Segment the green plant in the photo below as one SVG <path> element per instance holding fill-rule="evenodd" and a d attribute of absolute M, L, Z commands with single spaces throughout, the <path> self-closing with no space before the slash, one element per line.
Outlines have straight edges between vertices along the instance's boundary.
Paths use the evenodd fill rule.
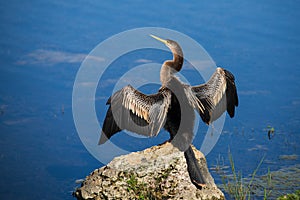
<path fill-rule="evenodd" d="M 261 160 L 256 168 L 251 175 L 251 178 L 249 182 L 246 182 L 242 175 L 242 173 L 238 171 L 238 173 L 236 170 L 233 157 L 229 150 L 228 155 L 231 169 L 231 173 L 230 175 L 226 175 L 225 173 L 222 174 L 222 178 L 223 186 L 225 190 L 230 196 L 236 200 L 243 200 L 250 199 L 251 195 L 251 190 L 252 184 L 258 170 L 263 162 L 264 158 L 264 156 Z M 266 195 L 265 193 L 266 199 L 270 192 L 266 190 Z"/>
<path fill-rule="evenodd" d="M 264 188 L 264 200 L 267 200 L 269 197 L 272 191 L 270 188 L 272 187 L 272 175 L 270 171 L 270 168 L 268 168 L 267 179 L 267 187 Z"/>
<path fill-rule="evenodd" d="M 171 198 L 168 195 L 162 194 L 161 189 L 161 184 L 164 179 L 168 177 L 171 171 L 171 169 L 167 169 L 166 171 L 162 173 L 156 178 L 155 179 L 155 184 L 151 186 L 144 182 L 140 180 L 132 173 L 127 175 L 127 182 L 126 180 L 127 185 L 127 189 L 130 193 L 131 190 L 135 195 L 135 199 L 142 200 L 148 200 L 163 199 L 167 199 Z"/>
<path fill-rule="evenodd" d="M 148 188 L 146 183 L 140 182 L 138 180 L 135 175 L 130 175 L 129 179 L 127 181 L 128 186 L 127 190 L 129 191 L 133 191 L 137 199 L 142 200 L 148 199 L 152 199 L 151 196 L 153 196 L 149 193 Z"/>
<path fill-rule="evenodd" d="M 222 172 L 225 167 L 224 163 L 224 159 L 219 153 L 218 159 L 216 159 L 216 165 L 214 169 L 217 173 Z"/>
<path fill-rule="evenodd" d="M 243 200 L 246 199 L 246 196 L 248 192 L 246 187 L 244 187 L 242 176 L 242 175 L 239 171 L 237 174 L 235 167 L 233 158 L 231 153 L 229 153 L 229 157 L 230 165 L 232 173 L 231 176 L 229 176 L 223 175 L 222 179 L 224 186 L 224 188 L 228 193 L 231 196 L 235 199 Z"/>
<path fill-rule="evenodd" d="M 288 194 L 278 197 L 277 200 L 300 200 L 300 190 L 295 191 L 294 193 L 290 194 Z"/>

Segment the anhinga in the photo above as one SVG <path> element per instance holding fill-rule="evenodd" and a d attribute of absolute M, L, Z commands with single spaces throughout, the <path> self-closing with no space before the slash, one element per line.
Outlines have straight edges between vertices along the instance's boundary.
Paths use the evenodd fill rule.
<path fill-rule="evenodd" d="M 205 185 L 205 181 L 200 172 L 199 165 L 191 147 L 195 117 L 194 110 L 195 108 L 205 123 L 209 124 L 217 119 L 227 110 L 230 117 L 234 116 L 236 106 L 238 106 L 238 99 L 234 76 L 229 71 L 218 67 L 207 83 L 196 86 L 185 85 L 174 75 L 181 70 L 184 61 L 182 49 L 177 42 L 170 40 L 165 40 L 151 34 L 152 37 L 165 44 L 173 52 L 173 60 L 168 60 L 163 63 L 160 73 L 160 80 L 162 85 L 157 94 L 147 95 L 140 92 L 129 85 L 116 92 L 108 99 L 107 104 L 110 105 L 105 118 L 100 139 L 98 144 L 103 144 L 112 136 L 123 129 L 146 136 L 156 136 L 162 127 L 170 133 L 170 140 L 174 146 L 183 151 L 186 159 L 189 175 L 192 182 L 196 187 L 200 189 Z"/>

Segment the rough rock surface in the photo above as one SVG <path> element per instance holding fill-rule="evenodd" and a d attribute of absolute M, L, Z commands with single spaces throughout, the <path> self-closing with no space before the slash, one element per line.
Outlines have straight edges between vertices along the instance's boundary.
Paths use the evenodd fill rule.
<path fill-rule="evenodd" d="M 169 143 L 159 146 L 154 146 L 143 151 L 132 153 L 118 157 L 112 160 L 108 165 L 96 170 L 87 176 L 81 187 L 77 189 L 74 193 L 77 199 L 158 199 L 211 199 L 215 200 L 220 199 L 225 199 L 223 194 L 217 187 L 208 170 L 206 160 L 203 154 L 194 148 L 195 155 L 199 162 L 203 174 L 208 184 L 200 191 L 191 183 L 187 169 L 186 161 L 183 153 Z"/>

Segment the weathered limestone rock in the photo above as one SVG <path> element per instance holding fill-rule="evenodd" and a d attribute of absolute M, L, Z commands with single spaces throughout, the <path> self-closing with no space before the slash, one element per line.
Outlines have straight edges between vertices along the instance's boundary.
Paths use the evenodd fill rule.
<path fill-rule="evenodd" d="M 208 184 L 200 191 L 191 183 L 187 169 L 186 161 L 183 153 L 169 143 L 159 146 L 154 146 L 143 151 L 132 153 L 118 157 L 112 160 L 108 165 L 96 170 L 87 176 L 81 187 L 76 190 L 74 194 L 79 199 L 93 199 L 97 200 L 102 199 L 193 199 L 212 200 L 225 199 L 224 195 L 217 187 L 208 170 L 206 161 L 204 155 L 199 151 L 194 148 L 195 155 L 199 162 L 202 172 Z"/>

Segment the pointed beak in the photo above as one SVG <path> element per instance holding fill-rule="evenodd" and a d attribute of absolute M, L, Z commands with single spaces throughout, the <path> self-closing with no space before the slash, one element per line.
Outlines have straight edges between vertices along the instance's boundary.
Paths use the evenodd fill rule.
<path fill-rule="evenodd" d="M 165 44 L 167 44 L 167 40 L 162 39 L 158 37 L 151 34 L 150 35 L 150 36 L 159 41 Z"/>

